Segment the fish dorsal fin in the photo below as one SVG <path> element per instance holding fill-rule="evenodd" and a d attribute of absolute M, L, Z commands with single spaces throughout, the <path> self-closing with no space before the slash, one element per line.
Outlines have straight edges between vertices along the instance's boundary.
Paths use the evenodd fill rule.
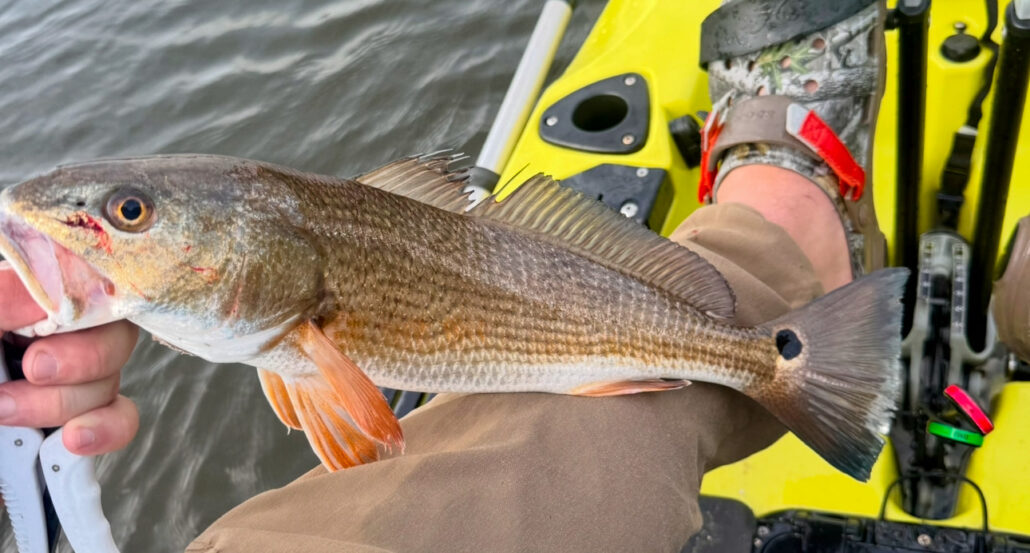
<path fill-rule="evenodd" d="M 465 158 L 461 156 L 432 155 L 403 158 L 352 179 L 360 183 L 415 200 L 450 212 L 463 213 L 470 205 L 471 201 L 468 193 L 463 192 L 469 173 L 467 169 L 452 170 L 451 165 Z"/>
<path fill-rule="evenodd" d="M 660 289 L 710 316 L 727 319 L 733 316 L 735 309 L 735 297 L 727 282 L 720 272 L 706 260 L 687 248 L 665 238 L 612 210 L 602 203 L 570 188 L 561 186 L 549 176 L 537 175 L 521 185 L 512 193 L 498 201 L 496 196 L 483 201 L 467 212 L 471 215 L 502 222 L 534 233 L 551 243 Z"/>
<path fill-rule="evenodd" d="M 500 201 L 493 197 L 478 201 L 464 189 L 468 178 L 468 170 L 451 171 L 450 166 L 462 158 L 448 155 L 428 155 L 398 160 L 356 178 L 358 182 L 446 210 L 501 222 L 533 233 L 553 244 L 567 249 L 612 269 L 622 272 L 658 288 L 686 302 L 702 312 L 717 318 L 731 318 L 735 310 L 735 298 L 724 277 L 709 263 L 691 250 L 670 241 L 573 189 L 561 186 L 549 177 L 540 174 L 528 180 Z"/>

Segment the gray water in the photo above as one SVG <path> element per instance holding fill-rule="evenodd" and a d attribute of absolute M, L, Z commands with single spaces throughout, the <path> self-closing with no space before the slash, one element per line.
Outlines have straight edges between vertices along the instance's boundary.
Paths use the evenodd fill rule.
<path fill-rule="evenodd" d="M 159 153 L 203 152 L 254 158 L 321 173 L 350 176 L 404 155 L 447 148 L 476 154 L 544 2 L 537 0 L 436 0 L 429 2 L 386 0 L 249 0 L 245 2 L 129 0 L 10 0 L 0 3 L 0 184 L 8 186 L 63 163 L 105 157 Z M 179 552 L 217 517 L 253 495 L 283 485 L 318 464 L 301 433 L 288 434 L 267 405 L 253 370 L 242 366 L 217 366 L 173 353 L 144 337 L 123 374 L 122 392 L 139 403 L 141 432 L 126 450 L 97 459 L 104 503 L 116 541 L 124 552 Z M 578 6 L 552 74 L 567 64 L 603 6 L 598 2 Z M 2 552 L 16 551 L 5 519 L 0 529 Z"/>

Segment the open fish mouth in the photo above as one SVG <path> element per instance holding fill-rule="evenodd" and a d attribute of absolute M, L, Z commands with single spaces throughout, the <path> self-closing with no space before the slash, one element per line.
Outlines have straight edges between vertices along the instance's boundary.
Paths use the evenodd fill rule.
<path fill-rule="evenodd" d="M 29 336 L 39 336 L 97 326 L 117 319 L 112 314 L 116 290 L 114 284 L 83 259 L 7 211 L 0 208 L 0 252 L 13 268 L 35 301 L 47 313 L 48 318 L 33 325 L 16 331 L 16 333 Z"/>

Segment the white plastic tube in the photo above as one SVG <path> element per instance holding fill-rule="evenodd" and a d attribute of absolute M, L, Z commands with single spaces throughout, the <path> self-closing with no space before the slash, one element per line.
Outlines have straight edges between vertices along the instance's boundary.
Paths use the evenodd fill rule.
<path fill-rule="evenodd" d="M 499 175 L 503 170 L 525 125 L 540 91 L 572 13 L 572 7 L 567 0 L 547 0 L 525 50 L 476 162 L 476 166 Z"/>

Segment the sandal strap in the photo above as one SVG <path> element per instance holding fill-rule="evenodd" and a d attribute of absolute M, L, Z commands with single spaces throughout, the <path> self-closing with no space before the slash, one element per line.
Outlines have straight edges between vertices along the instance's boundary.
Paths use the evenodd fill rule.
<path fill-rule="evenodd" d="M 705 69 L 710 62 L 744 55 L 774 45 L 784 43 L 810 33 L 833 25 L 854 15 L 879 0 L 794 0 L 787 2 L 780 0 L 735 0 L 721 6 L 706 18 L 702 24 L 700 58 L 701 66 Z"/>
<path fill-rule="evenodd" d="M 753 97 L 731 105 L 731 96 L 720 100 L 708 115 L 702 133 L 701 181 L 699 188 L 699 200 L 704 203 L 710 201 L 713 194 L 719 162 L 726 150 L 738 145 L 758 143 L 783 146 L 807 153 L 823 161 L 838 177 L 841 197 L 855 202 L 863 195 L 866 179 L 865 171 L 830 126 L 813 111 L 784 96 L 769 95 Z"/>

